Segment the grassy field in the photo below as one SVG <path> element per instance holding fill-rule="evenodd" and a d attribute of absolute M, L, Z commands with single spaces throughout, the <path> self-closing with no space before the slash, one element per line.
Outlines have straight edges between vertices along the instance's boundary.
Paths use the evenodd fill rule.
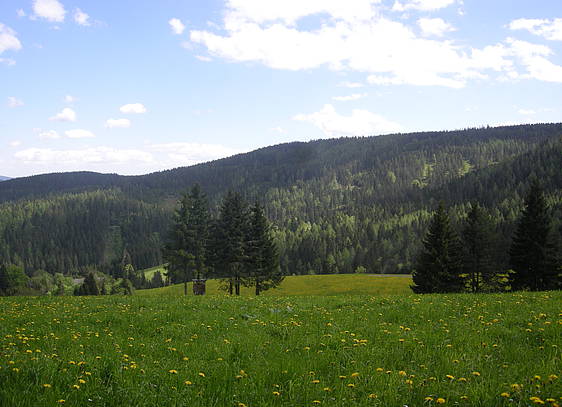
<path fill-rule="evenodd" d="M 177 296 L 0 298 L 0 406 L 233 406 L 423 406 L 446 405 L 471 406 L 526 406 L 545 403 L 554 406 L 561 403 L 562 292 L 491 295 L 449 295 L 265 297 Z"/>
<path fill-rule="evenodd" d="M 339 274 L 337 275 L 321 275 L 287 276 L 279 287 L 263 292 L 262 296 L 280 296 L 295 295 L 299 296 L 322 295 L 383 295 L 408 294 L 412 292 L 409 287 L 412 283 L 411 277 L 403 275 L 378 275 L 356 274 Z M 183 295 L 184 288 L 181 284 L 154 289 L 137 291 L 137 295 Z M 219 280 L 208 280 L 206 286 L 208 295 L 226 295 L 225 291 L 219 289 Z M 254 294 L 254 289 L 242 287 L 241 294 L 246 296 Z M 191 284 L 188 284 L 188 294 L 192 293 Z"/>

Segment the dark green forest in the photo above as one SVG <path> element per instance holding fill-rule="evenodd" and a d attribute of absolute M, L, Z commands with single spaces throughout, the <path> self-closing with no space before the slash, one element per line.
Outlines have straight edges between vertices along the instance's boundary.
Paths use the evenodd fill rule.
<path fill-rule="evenodd" d="M 502 269 L 508 268 L 511 239 L 523 206 L 523 199 L 533 177 L 541 181 L 556 231 L 560 235 L 562 207 L 562 124 L 527 125 L 404 134 L 359 138 L 345 138 L 283 144 L 203 164 L 139 176 L 124 176 L 83 172 L 51 174 L 9 180 L 0 183 L 0 262 L 22 265 L 28 275 L 37 270 L 78 275 L 93 269 L 108 272 L 120 267 L 124 249 L 129 252 L 135 269 L 141 269 L 163 263 L 161 251 L 173 221 L 173 213 L 180 195 L 197 183 L 209 198 L 210 213 L 217 214 L 222 197 L 230 190 L 239 191 L 248 202 L 260 201 L 265 207 L 280 254 L 281 269 L 284 274 L 367 273 L 410 273 L 430 220 L 440 201 L 447 204 L 453 226 L 459 233 L 472 203 L 478 202 L 490 216 L 499 244 L 493 255 L 493 264 Z"/>

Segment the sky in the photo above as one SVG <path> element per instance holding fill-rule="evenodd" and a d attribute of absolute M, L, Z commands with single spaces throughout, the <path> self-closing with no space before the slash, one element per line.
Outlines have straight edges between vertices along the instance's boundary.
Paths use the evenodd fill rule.
<path fill-rule="evenodd" d="M 280 143 L 338 137 L 348 137 L 527 123 L 562 121 L 562 0 L 61 0 L 0 0 L 0 176 L 19 177 L 51 172 L 88 171 L 134 175 L 200 163 Z"/>

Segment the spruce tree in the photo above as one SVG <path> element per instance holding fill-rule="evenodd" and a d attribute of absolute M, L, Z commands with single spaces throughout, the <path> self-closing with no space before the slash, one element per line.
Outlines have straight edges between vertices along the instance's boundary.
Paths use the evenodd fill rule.
<path fill-rule="evenodd" d="M 473 203 L 468 213 L 462 233 L 462 241 L 464 250 L 463 269 L 469 288 L 470 292 L 491 291 L 498 290 L 497 283 L 498 268 L 493 259 L 496 243 L 492 222 L 490 217 L 482 207 L 477 203 Z"/>
<path fill-rule="evenodd" d="M 450 220 L 442 201 L 432 219 L 427 233 L 423 241 L 423 246 L 421 251 L 418 256 L 413 274 L 413 279 L 414 285 L 410 286 L 415 293 L 434 293 L 457 292 L 463 290 L 463 280 L 461 276 L 462 270 L 462 251 L 458 237 L 456 233 L 450 224 Z"/>
<path fill-rule="evenodd" d="M 187 283 L 194 278 L 200 279 L 205 274 L 206 270 L 209 218 L 206 197 L 197 183 L 190 191 L 182 196 L 179 207 L 175 213 L 175 221 L 169 236 L 169 240 L 165 245 L 163 251 L 163 257 L 167 264 L 168 276 L 175 282 L 184 282 L 184 294 L 187 295 Z"/>
<path fill-rule="evenodd" d="M 271 234 L 269 222 L 266 217 L 262 206 L 257 202 L 250 208 L 250 219 L 248 227 L 245 247 L 246 251 L 246 265 L 250 283 L 255 286 L 255 294 L 258 295 L 263 291 L 278 286 L 284 278 L 280 270 L 278 250 Z"/>
<path fill-rule="evenodd" d="M 229 191 L 225 197 L 221 206 L 219 216 L 213 228 L 213 242 L 214 264 L 217 277 L 227 278 L 229 286 L 229 293 L 232 294 L 240 295 L 240 287 L 243 283 L 246 276 L 244 268 L 245 262 L 245 242 L 248 224 L 248 212 L 247 205 L 238 192 Z"/>
<path fill-rule="evenodd" d="M 542 188 L 537 179 L 533 179 L 524 203 L 524 208 L 513 237 L 510 249 L 510 264 L 514 273 L 510 276 L 512 290 L 530 290 L 534 291 L 560 288 L 560 278 L 551 228 L 551 217 Z"/>

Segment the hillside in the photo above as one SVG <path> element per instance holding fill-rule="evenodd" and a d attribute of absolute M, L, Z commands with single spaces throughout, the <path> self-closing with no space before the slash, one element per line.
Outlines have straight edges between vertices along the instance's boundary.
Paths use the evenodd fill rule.
<path fill-rule="evenodd" d="M 213 209 L 228 189 L 240 190 L 248 200 L 264 200 L 280 247 L 282 267 L 287 274 L 349 273 L 361 266 L 371 273 L 408 272 L 429 218 L 438 201 L 442 199 L 450 205 L 454 221 L 462 218 L 470 201 L 479 200 L 492 212 L 504 250 L 509 244 L 511 232 L 530 176 L 536 176 L 542 181 L 558 216 L 562 209 L 562 123 L 391 135 L 375 137 L 334 139 L 282 144 L 203 164 L 139 176 L 125 176 L 84 172 L 52 174 L 9 180 L 0 184 L 0 256 L 8 261 L 24 263 L 28 271 L 41 268 L 50 271 L 80 272 L 90 267 L 110 269 L 118 264 L 125 248 L 130 252 L 136 267 L 145 268 L 161 263 L 160 248 L 170 224 L 174 203 L 182 191 L 197 182 L 209 196 Z M 499 268 L 505 266 L 505 251 L 501 250 L 496 259 Z"/>
<path fill-rule="evenodd" d="M 10 179 L 9 177 L 1 176 L 0 177 L 0 182 L 9 180 Z"/>

